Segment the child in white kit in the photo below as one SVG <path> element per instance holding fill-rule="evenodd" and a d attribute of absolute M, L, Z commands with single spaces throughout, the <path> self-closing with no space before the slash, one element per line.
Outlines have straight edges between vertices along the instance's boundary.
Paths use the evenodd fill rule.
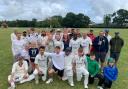
<path fill-rule="evenodd" d="M 71 55 L 71 48 L 69 47 L 67 48 L 66 48 L 65 52 L 64 65 L 64 73 L 63 80 L 68 80 L 68 83 L 71 85 L 69 86 L 74 86 L 73 77 L 73 59 L 74 57 L 72 53 Z"/>
<path fill-rule="evenodd" d="M 35 61 L 35 69 L 33 73 L 35 76 L 35 83 L 38 84 L 39 82 L 39 78 L 37 77 L 41 76 L 43 81 L 46 81 L 47 76 L 48 64 L 49 63 L 48 56 L 45 52 L 45 47 L 43 46 L 42 45 L 39 49 L 39 54 L 36 56 Z"/>
<path fill-rule="evenodd" d="M 83 49 L 81 46 L 78 50 L 78 54 L 76 55 L 75 55 L 74 59 L 74 63 L 76 70 L 77 81 L 81 81 L 81 79 L 84 75 L 85 80 L 84 78 L 84 88 L 87 89 L 88 89 L 88 81 L 89 73 L 87 69 L 86 70 L 87 66 L 86 57 L 84 54 Z"/>

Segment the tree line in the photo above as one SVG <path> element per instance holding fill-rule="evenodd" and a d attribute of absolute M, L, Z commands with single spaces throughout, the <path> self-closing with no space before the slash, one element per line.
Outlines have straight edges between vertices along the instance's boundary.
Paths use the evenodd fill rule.
<path fill-rule="evenodd" d="M 128 11 L 124 9 L 120 9 L 115 12 L 110 14 L 108 14 L 104 15 L 103 19 L 103 23 L 98 24 L 93 22 L 93 21 L 90 20 L 90 17 L 82 13 L 76 14 L 72 12 L 67 13 L 65 17 L 63 17 L 59 15 L 53 16 L 45 19 L 41 21 L 40 21 L 35 18 L 34 18 L 31 20 L 20 20 L 16 19 L 18 20 L 8 21 L 0 21 L 0 24 L 4 23 L 3 22 L 7 24 L 9 28 L 10 27 L 42 27 L 47 28 L 45 27 L 58 28 L 64 27 L 79 28 L 94 27 L 107 27 L 107 28 L 111 27 L 115 28 L 118 27 L 116 28 L 123 27 L 128 27 Z"/>
<path fill-rule="evenodd" d="M 76 14 L 72 12 L 68 12 L 70 13 L 66 13 L 68 14 L 64 17 L 58 15 L 47 18 L 45 20 L 41 21 L 39 21 L 35 18 L 34 17 L 31 21 L 29 20 L 17 20 L 19 19 L 12 21 L 4 21 L 7 23 L 8 27 L 48 27 L 55 28 L 66 27 L 81 28 L 87 27 L 88 25 L 91 21 L 89 17 L 81 13 L 77 14 Z M 0 23 L 2 24 L 2 20 Z"/>

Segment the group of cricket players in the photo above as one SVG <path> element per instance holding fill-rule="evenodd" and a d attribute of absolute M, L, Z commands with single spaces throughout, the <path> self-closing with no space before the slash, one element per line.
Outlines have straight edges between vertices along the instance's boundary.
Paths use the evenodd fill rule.
<path fill-rule="evenodd" d="M 10 85 L 11 86 L 7 89 L 14 89 L 16 88 L 16 84 L 19 83 L 21 84 L 30 81 L 35 80 L 35 84 L 39 84 L 40 81 L 44 81 L 47 85 L 53 82 L 53 76 L 56 75 L 58 76 L 59 80 L 66 81 L 67 79 L 69 86 L 74 87 L 77 82 L 75 84 L 74 79 L 75 78 L 79 81 L 83 81 L 83 86 L 84 89 L 88 89 L 88 84 L 91 84 L 92 79 L 97 75 L 101 75 L 98 77 L 99 81 L 97 89 L 108 89 L 102 87 L 104 83 L 104 79 L 101 73 L 105 71 L 101 68 L 100 62 L 95 61 L 95 53 L 93 47 L 93 42 L 94 38 L 89 36 L 89 34 L 93 34 L 93 33 L 92 29 L 90 32 L 84 31 L 81 33 L 79 29 L 64 28 L 63 30 L 58 29 L 46 30 L 38 30 L 34 28 L 30 28 L 22 32 L 18 30 L 14 30 L 14 31 L 11 35 L 11 40 L 12 44 L 11 49 L 12 47 L 13 61 L 12 71 L 11 73 L 8 77 L 8 81 Z M 114 62 L 111 57 L 108 63 L 113 66 Z M 96 73 L 92 74 L 93 70 Z M 89 70 L 91 69 L 92 71 Z"/>

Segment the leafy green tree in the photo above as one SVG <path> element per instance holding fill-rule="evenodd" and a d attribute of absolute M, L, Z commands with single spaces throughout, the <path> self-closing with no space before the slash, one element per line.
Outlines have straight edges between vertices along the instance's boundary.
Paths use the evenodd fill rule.
<path fill-rule="evenodd" d="M 111 14 L 108 14 L 104 16 L 104 24 L 107 28 L 111 23 Z"/>
<path fill-rule="evenodd" d="M 113 23 L 117 25 L 117 26 L 121 26 L 122 27 L 126 25 L 127 23 L 128 25 L 128 11 L 123 9 L 118 10 L 117 12 L 113 13 L 112 18 L 113 16 Z"/>

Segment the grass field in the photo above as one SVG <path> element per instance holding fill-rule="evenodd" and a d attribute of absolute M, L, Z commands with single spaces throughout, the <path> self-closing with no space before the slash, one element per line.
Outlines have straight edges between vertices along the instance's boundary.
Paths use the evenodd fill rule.
<path fill-rule="evenodd" d="M 10 74 L 12 65 L 12 59 L 11 46 L 10 35 L 13 31 L 13 28 L 10 28 L 6 29 L 0 29 L 0 89 L 7 89 L 8 85 L 7 80 L 7 76 Z M 125 41 L 125 44 L 122 50 L 122 51 L 119 62 L 118 66 L 119 70 L 119 73 L 118 80 L 113 83 L 112 89 L 128 89 L 128 42 L 127 44 L 128 40 L 128 29 L 109 29 L 111 30 L 110 32 L 111 36 L 112 34 L 113 36 L 115 31 L 119 31 L 121 36 Z M 68 85 L 67 82 L 63 82 L 59 80 L 55 76 L 53 84 L 47 85 L 43 82 L 39 82 L 41 83 L 39 85 L 35 85 L 34 81 L 29 82 L 21 85 L 17 85 L 16 89 L 84 89 L 83 84 L 83 82 L 76 82 L 76 79 L 75 82 L 75 87 L 73 87 L 73 88 Z M 96 86 L 97 82 L 94 83 L 96 84 L 90 85 L 89 84 L 89 89 L 96 89 Z M 96 34 L 101 30 L 103 29 L 94 29 Z M 23 28 L 16 28 L 20 30 L 26 30 Z M 90 30 L 88 29 L 81 29 L 81 31 Z"/>

